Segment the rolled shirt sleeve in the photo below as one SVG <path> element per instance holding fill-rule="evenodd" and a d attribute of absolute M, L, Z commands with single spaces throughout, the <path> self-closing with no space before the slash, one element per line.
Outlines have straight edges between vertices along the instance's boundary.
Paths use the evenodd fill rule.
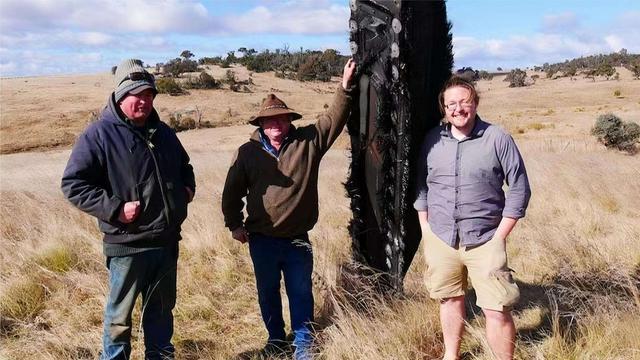
<path fill-rule="evenodd" d="M 531 191 L 525 166 L 523 159 L 512 137 L 508 134 L 503 134 L 497 142 L 497 154 L 503 169 L 508 190 L 506 194 L 505 205 L 501 215 L 504 217 L 518 219 L 524 217 L 531 195 Z"/>

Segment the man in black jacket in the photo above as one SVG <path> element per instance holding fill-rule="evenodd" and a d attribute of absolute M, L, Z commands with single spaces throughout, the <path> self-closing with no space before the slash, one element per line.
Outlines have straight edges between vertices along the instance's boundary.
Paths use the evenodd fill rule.
<path fill-rule="evenodd" d="M 82 133 L 74 146 L 62 179 L 62 190 L 67 199 L 81 210 L 97 218 L 100 230 L 104 233 L 103 248 L 109 273 L 109 292 L 105 311 L 102 359 L 128 359 L 131 351 L 131 313 L 137 297 L 141 293 L 143 302 L 142 323 L 147 358 L 173 358 L 174 348 L 171 342 L 173 331 L 173 309 L 176 299 L 176 269 L 181 226 L 187 215 L 187 203 L 191 201 L 195 192 L 194 173 L 187 154 L 173 130 L 160 120 L 152 104 L 157 92 L 153 75 L 145 70 L 140 60 L 130 59 L 122 62 L 115 70 L 115 88 L 99 118 Z"/>

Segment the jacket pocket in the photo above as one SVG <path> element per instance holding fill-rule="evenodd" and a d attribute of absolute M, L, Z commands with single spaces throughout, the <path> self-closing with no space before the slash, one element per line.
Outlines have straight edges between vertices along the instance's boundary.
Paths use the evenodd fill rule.
<path fill-rule="evenodd" d="M 133 222 L 128 225 L 128 232 L 133 233 L 138 233 L 152 229 L 156 229 L 166 225 L 166 221 L 164 217 L 164 202 L 162 198 L 162 193 L 156 180 L 155 177 L 151 177 L 143 182 L 136 185 L 137 200 L 140 201 L 140 212 L 138 216 Z"/>
<path fill-rule="evenodd" d="M 186 219 L 187 215 L 187 193 L 184 185 L 180 182 L 167 182 L 166 185 L 167 193 L 167 197 L 171 222 L 173 226 L 178 226 Z"/>

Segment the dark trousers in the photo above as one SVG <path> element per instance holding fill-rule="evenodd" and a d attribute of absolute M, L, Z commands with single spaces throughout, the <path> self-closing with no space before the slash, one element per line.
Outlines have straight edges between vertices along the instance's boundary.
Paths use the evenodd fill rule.
<path fill-rule="evenodd" d="M 309 348 L 311 341 L 311 324 L 313 320 L 313 311 L 314 303 L 312 289 L 313 254 L 307 234 L 290 238 L 283 238 L 267 236 L 260 234 L 251 234 L 249 244 L 250 252 L 254 267 L 261 314 L 269 335 L 268 342 L 274 342 L 285 341 L 285 335 L 280 288 L 281 273 L 283 274 L 285 287 L 288 298 L 291 318 L 291 328 L 294 335 L 293 345 L 296 346 L 296 352 L 302 352 Z"/>
<path fill-rule="evenodd" d="M 178 244 L 166 248 L 149 250 L 133 255 L 107 258 L 107 267 L 109 271 L 109 291 L 104 318 L 103 351 L 100 359 L 129 359 L 131 348 L 130 342 L 132 327 L 132 311 L 138 295 L 142 294 L 142 326 L 144 333 L 145 359 L 173 359 L 174 347 L 171 342 L 173 331 L 173 317 L 172 313 L 176 300 L 176 270 L 178 255 Z"/>

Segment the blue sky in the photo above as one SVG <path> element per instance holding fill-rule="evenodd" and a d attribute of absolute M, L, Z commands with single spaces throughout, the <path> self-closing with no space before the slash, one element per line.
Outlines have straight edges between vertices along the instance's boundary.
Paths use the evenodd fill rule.
<path fill-rule="evenodd" d="M 242 46 L 258 50 L 281 48 L 288 46 L 290 50 L 334 48 L 348 55 L 348 0 L 222 0 L 215 1 L 159 0 L 101 0 L 97 1 L 57 0 L 0 0 L 0 76 L 20 76 L 77 73 L 92 73 L 106 71 L 125 58 L 139 58 L 149 65 L 177 57 L 182 50 L 191 50 L 197 58 L 225 54 Z M 631 53 L 640 53 L 640 0 L 448 0 L 447 5 L 449 19 L 452 23 L 456 67 L 469 66 L 479 69 L 526 67 L 599 53 L 609 53 L 625 48 Z"/>

